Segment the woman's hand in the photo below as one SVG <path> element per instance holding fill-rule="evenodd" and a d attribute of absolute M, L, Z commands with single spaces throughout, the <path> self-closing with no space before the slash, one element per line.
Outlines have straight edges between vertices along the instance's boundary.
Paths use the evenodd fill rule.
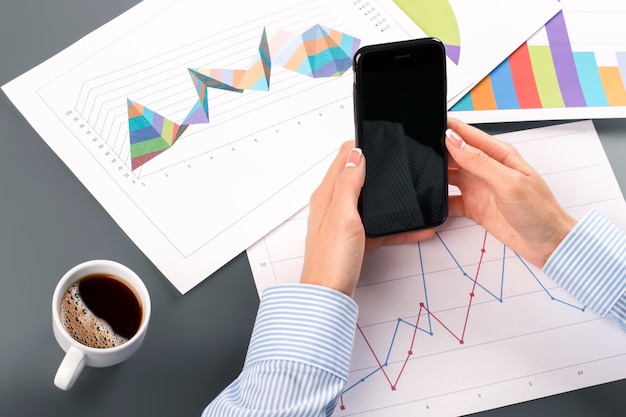
<path fill-rule="evenodd" d="M 449 129 L 446 133 L 446 145 L 450 155 L 448 175 L 450 184 L 455 185 L 461 190 L 461 196 L 450 197 L 449 212 L 451 216 L 466 216 L 483 226 L 486 230 L 521 256 L 537 266 L 542 267 L 554 250 L 574 225 L 575 221 L 560 205 L 545 182 L 537 172 L 527 164 L 512 145 L 498 140 L 478 129 L 454 119 L 449 119 L 448 124 Z"/>
<path fill-rule="evenodd" d="M 352 297 L 359 278 L 365 250 L 370 250 L 385 245 L 414 242 L 434 236 L 434 229 L 398 234 L 372 239 L 366 239 L 361 219 L 357 209 L 358 200 L 365 178 L 365 159 L 360 150 L 354 147 L 354 140 L 344 143 L 322 182 L 312 195 L 310 201 L 310 210 L 301 283 L 323 285 L 340 291 Z"/>

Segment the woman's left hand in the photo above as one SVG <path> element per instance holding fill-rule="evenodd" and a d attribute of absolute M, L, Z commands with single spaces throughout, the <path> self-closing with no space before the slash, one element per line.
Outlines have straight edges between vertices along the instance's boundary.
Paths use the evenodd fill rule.
<path fill-rule="evenodd" d="M 365 179 L 365 159 L 360 150 L 354 147 L 354 141 L 349 141 L 344 143 L 320 185 L 311 196 L 303 271 L 301 277 L 301 283 L 321 285 L 335 289 L 352 297 L 358 281 L 365 251 L 387 245 L 414 242 L 432 237 L 435 231 L 431 229 L 414 231 L 370 239 L 366 239 L 361 219 L 357 207 L 359 195 Z"/>

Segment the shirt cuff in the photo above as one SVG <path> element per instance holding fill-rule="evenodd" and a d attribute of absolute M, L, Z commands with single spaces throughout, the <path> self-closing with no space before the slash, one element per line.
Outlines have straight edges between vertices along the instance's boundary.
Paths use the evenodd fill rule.
<path fill-rule="evenodd" d="M 626 295 L 625 293 L 610 311 L 606 316 L 613 320 L 626 332 Z"/>
<path fill-rule="evenodd" d="M 591 310 L 605 317 L 623 295 L 626 289 L 626 234 L 611 222 L 598 211 L 594 209 L 578 222 L 556 249 L 544 266 L 544 272 L 572 295 L 585 304 Z"/>
<path fill-rule="evenodd" d="M 264 292 L 261 300 L 244 367 L 260 361 L 273 360 L 286 360 L 303 362 L 323 369 L 343 379 L 347 379 L 354 339 L 358 308 L 355 302 L 345 294 L 326 287 L 304 284 L 291 284 L 271 287 Z"/>

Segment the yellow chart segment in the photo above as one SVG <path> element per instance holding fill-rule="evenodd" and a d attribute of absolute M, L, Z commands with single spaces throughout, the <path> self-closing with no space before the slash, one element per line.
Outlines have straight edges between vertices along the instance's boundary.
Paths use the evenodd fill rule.
<path fill-rule="evenodd" d="M 458 64 L 460 55 L 460 34 L 458 25 L 455 14 L 448 0 L 393 0 L 396 5 L 416 24 L 428 35 L 439 38 L 445 45 L 447 54 L 454 63 Z"/>

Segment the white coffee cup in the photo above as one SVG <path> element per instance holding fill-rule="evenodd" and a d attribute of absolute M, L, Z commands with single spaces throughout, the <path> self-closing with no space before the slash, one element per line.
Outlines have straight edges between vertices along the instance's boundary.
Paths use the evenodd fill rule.
<path fill-rule="evenodd" d="M 52 324 L 54 336 L 61 347 L 66 353 L 58 369 L 54 379 L 54 385 L 63 390 L 70 389 L 85 366 L 100 367 L 105 367 L 117 364 L 125 360 L 135 353 L 142 343 L 147 331 L 151 310 L 151 304 L 149 294 L 144 284 L 137 274 L 127 267 L 119 263 L 108 260 L 92 260 L 77 265 L 68 271 L 57 284 L 52 299 Z M 75 283 L 83 278 L 94 275 L 106 275 L 119 281 L 131 290 L 139 302 L 141 310 L 140 324 L 134 335 L 124 342 L 111 347 L 90 347 L 78 341 L 66 330 L 61 318 L 61 300 L 68 289 Z M 115 299 L 110 302 L 115 303 Z"/>

